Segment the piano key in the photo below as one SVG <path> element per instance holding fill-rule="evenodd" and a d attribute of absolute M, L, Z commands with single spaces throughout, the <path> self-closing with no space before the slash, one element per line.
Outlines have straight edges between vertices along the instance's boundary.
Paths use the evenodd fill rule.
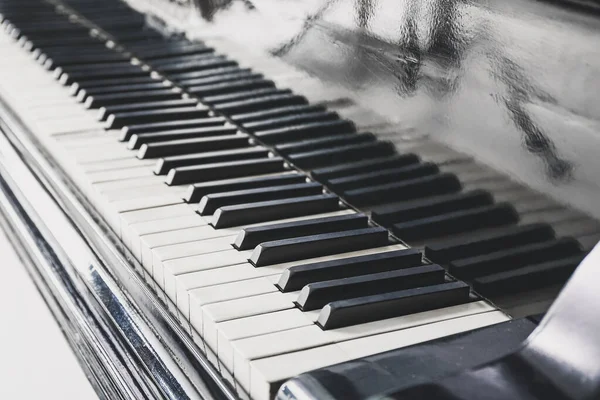
<path fill-rule="evenodd" d="M 506 321 L 509 319 L 501 312 L 486 312 L 424 325 L 408 329 L 403 329 L 391 332 L 295 352 L 250 361 L 250 382 L 246 382 L 244 389 L 249 392 L 254 400 L 267 400 L 274 397 L 281 384 L 286 380 L 301 373 L 370 355 L 408 346 L 422 342 Z"/>
<path fill-rule="evenodd" d="M 191 107 L 197 104 L 196 100 L 190 99 L 174 99 L 176 100 L 156 101 L 151 101 L 147 102 L 105 107 L 100 107 L 98 114 L 98 121 L 105 121 L 109 115 L 128 112 L 152 110 L 172 108 Z"/>
<path fill-rule="evenodd" d="M 388 233 L 385 229 L 374 227 L 340 232 L 315 235 L 274 241 L 262 243 L 254 249 L 249 260 L 254 266 L 259 267 L 286 262 L 292 261 L 304 258 L 315 257 L 381 246 L 388 244 Z"/>
<path fill-rule="evenodd" d="M 305 264 L 289 268 L 283 272 L 277 284 L 282 292 L 287 292 L 301 290 L 305 285 L 316 282 L 358 276 L 373 273 L 377 273 L 418 266 L 421 265 L 421 253 L 417 250 L 411 249 L 377 253 L 377 254 L 311 264 Z"/>
<path fill-rule="evenodd" d="M 338 120 L 339 118 L 338 114 L 334 112 L 324 111 L 317 112 L 280 116 L 253 122 L 248 122 L 244 124 L 244 128 L 250 132 L 261 131 L 279 128 L 291 125 L 296 125 L 304 123 Z"/>
<path fill-rule="evenodd" d="M 137 156 L 138 159 L 156 158 L 180 155 L 192 153 L 201 153 L 249 147 L 249 139 L 248 135 L 242 133 L 238 133 L 233 135 L 225 135 L 219 136 L 182 139 L 173 138 L 174 140 L 167 139 L 167 140 L 155 142 L 149 142 L 142 144 L 138 151 Z"/>
<path fill-rule="evenodd" d="M 289 268 L 308 263 L 316 263 L 367 255 L 390 251 L 405 250 L 405 246 L 398 244 L 347 252 L 301 260 L 257 268 L 247 262 L 248 251 L 231 250 L 176 259 L 169 260 L 163 263 L 164 273 L 164 283 L 167 293 L 185 302 L 188 298 L 187 292 L 192 289 L 263 277 L 272 276 L 275 284 L 283 272 Z"/>
<path fill-rule="evenodd" d="M 58 66 L 66 66 L 86 64 L 95 63 L 93 64 L 110 63 L 117 61 L 126 61 L 129 59 L 121 53 L 101 53 L 90 55 L 85 54 L 83 55 L 76 55 L 72 54 L 68 55 L 63 54 L 61 55 L 56 55 L 45 58 L 43 65 L 44 68 L 50 70 Z"/>
<path fill-rule="evenodd" d="M 298 115 L 326 111 L 326 107 L 319 105 L 293 105 L 291 106 L 281 107 L 241 114 L 235 114 L 230 116 L 231 119 L 237 123 L 243 125 L 254 122 L 290 115 Z"/>
<path fill-rule="evenodd" d="M 230 178 L 243 177 L 284 171 L 284 160 L 278 157 L 272 157 L 272 158 L 249 160 L 216 163 L 187 167 L 179 167 L 171 169 L 167 174 L 166 181 L 167 185 L 178 185 L 199 182 L 203 182 Z"/>
<path fill-rule="evenodd" d="M 452 239 L 435 243 L 427 244 L 424 249 L 425 256 L 429 259 L 438 263 L 446 263 L 456 259 L 460 259 L 522 245 L 548 241 L 554 238 L 554 231 L 550 225 L 546 224 L 530 224 L 532 225 L 514 226 L 499 228 L 488 234 L 481 234 L 465 239 Z"/>
<path fill-rule="evenodd" d="M 428 311 L 360 325 L 360 329 L 346 328 L 328 331 L 324 331 L 313 325 L 302 325 L 301 321 L 296 322 L 300 325 L 289 329 L 281 329 L 266 334 L 241 337 L 244 333 L 231 332 L 231 326 L 225 326 L 227 322 L 219 324 L 219 328 L 224 327 L 227 332 L 218 336 L 218 353 L 223 365 L 227 368 L 235 370 L 234 376 L 243 384 L 248 385 L 250 370 L 249 365 L 250 361 L 282 354 L 287 354 L 315 347 L 320 347 L 325 345 L 368 337 L 385 333 L 402 331 L 421 326 L 467 316 L 492 312 L 493 308 L 483 302 L 477 302 Z M 238 324 L 237 328 L 246 328 L 246 326 Z M 249 320 L 254 317 L 248 317 L 243 320 Z M 221 343 L 225 341 L 230 343 Z"/>
<path fill-rule="evenodd" d="M 476 256 L 451 261 L 448 266 L 451 273 L 463 279 L 473 278 L 513 269 L 520 267 L 553 259 L 565 257 L 581 253 L 581 248 L 579 243 L 575 239 L 566 237 L 550 241 L 539 243 L 535 243 Z"/>
<path fill-rule="evenodd" d="M 250 189 L 227 192 L 209 194 L 203 197 L 198 206 L 197 212 L 201 215 L 211 215 L 220 207 L 231 205 L 241 205 L 266 201 L 322 194 L 323 190 L 321 184 L 311 182 L 297 184 Z"/>
<path fill-rule="evenodd" d="M 515 293 L 532 290 L 563 283 L 567 280 L 583 259 L 585 255 L 582 254 L 573 256 L 549 261 L 524 267 L 475 278 L 473 282 L 473 286 L 476 291 L 486 296 Z"/>
<path fill-rule="evenodd" d="M 409 221 L 457 211 L 487 206 L 493 204 L 493 198 L 491 194 L 482 190 L 472 190 L 474 191 L 454 193 L 422 199 L 375 207 L 372 210 L 372 219 L 376 222 L 386 226 L 396 222 Z"/>
<path fill-rule="evenodd" d="M 456 176 L 452 174 L 438 174 L 436 175 L 428 176 L 390 184 L 371 186 L 364 188 L 348 190 L 343 192 L 343 197 L 347 199 L 351 204 L 358 206 L 381 203 L 384 199 L 388 202 L 428 197 L 436 195 L 458 192 L 461 188 L 460 182 Z"/>
<path fill-rule="evenodd" d="M 195 63 L 214 62 L 215 60 L 222 61 L 226 59 L 223 56 L 210 53 L 203 53 L 201 54 L 195 54 L 176 56 L 162 59 L 158 60 L 154 60 L 149 63 L 154 69 L 160 71 L 162 70 L 166 72 L 167 70 L 172 68 L 190 64 Z"/>
<path fill-rule="evenodd" d="M 306 182 L 306 178 L 303 174 L 291 173 L 291 171 L 287 173 L 273 174 L 247 178 L 238 178 L 207 182 L 194 184 L 189 187 L 184 200 L 189 203 L 198 203 L 202 197 L 208 194 L 257 188 Z"/>
<path fill-rule="evenodd" d="M 106 78 L 115 78 L 138 77 L 147 76 L 148 72 L 138 66 L 129 64 L 124 64 L 123 66 L 117 67 L 107 64 L 106 68 L 102 68 L 87 70 L 86 69 L 78 70 L 70 69 L 69 72 L 64 72 L 59 68 L 55 69 L 55 76 L 62 85 L 69 85 L 75 82 L 80 82 L 83 86 L 86 80 L 96 80 Z"/>
<path fill-rule="evenodd" d="M 128 78 L 100 79 L 95 81 L 85 81 L 85 88 L 95 88 L 111 86 L 127 84 L 151 83 L 157 81 L 157 78 L 150 76 L 140 76 L 142 77 Z M 77 82 L 72 83 L 70 88 L 70 92 L 73 96 L 77 95 L 79 91 L 85 89 Z"/>
<path fill-rule="evenodd" d="M 171 88 L 165 88 L 163 89 L 159 89 L 144 91 L 136 91 L 121 93 L 92 96 L 87 97 L 84 104 L 87 109 L 135 103 L 137 102 L 158 101 L 174 100 L 181 99 L 181 94 L 178 90 Z M 162 122 L 160 121 L 148 121 L 151 122 Z"/>
<path fill-rule="evenodd" d="M 221 75 L 231 74 L 236 73 L 250 73 L 253 71 L 248 68 L 241 68 L 238 66 L 228 66 L 224 67 L 219 67 L 204 69 L 196 71 L 185 72 L 181 73 L 170 73 L 168 78 L 176 82 L 181 82 L 190 79 L 199 79 L 211 77 L 215 77 Z"/>
<path fill-rule="evenodd" d="M 245 79 L 229 82 L 218 83 L 198 86 L 190 86 L 186 88 L 186 92 L 198 97 L 202 98 L 226 95 L 228 94 L 259 90 L 264 89 L 275 88 L 274 82 L 260 78 L 258 79 Z"/>
<path fill-rule="evenodd" d="M 291 162 L 300 167 L 310 169 L 330 165 L 373 158 L 389 156 L 394 154 L 396 150 L 392 143 L 388 142 L 377 141 L 370 143 L 362 143 L 336 147 L 331 149 L 323 149 L 300 153 L 294 153 L 287 155 Z"/>
<path fill-rule="evenodd" d="M 213 104 L 213 109 L 218 112 L 229 115 L 233 114 L 248 113 L 270 108 L 286 106 L 303 105 L 307 104 L 306 98 L 302 96 L 294 95 L 289 91 L 283 90 L 263 89 L 261 90 L 239 93 L 235 96 L 229 95 L 209 97 L 202 99 L 209 104 Z"/>
<path fill-rule="evenodd" d="M 139 92 L 157 90 L 171 87 L 171 85 L 165 81 L 153 80 L 154 81 L 139 83 L 132 83 L 109 86 L 104 86 L 93 88 L 86 87 L 79 90 L 76 97 L 77 101 L 84 103 L 88 96 L 92 96 L 109 95 L 134 91 Z"/>
<path fill-rule="evenodd" d="M 399 181 L 437 174 L 440 171 L 436 164 L 429 163 L 417 164 L 391 169 L 385 169 L 378 171 L 346 177 L 331 179 L 327 181 L 329 186 L 338 190 L 349 190 L 369 186 L 381 184 L 386 184 Z"/>
<path fill-rule="evenodd" d="M 322 138 L 304 140 L 274 146 L 279 153 L 285 154 L 305 152 L 327 148 L 331 148 L 342 145 L 358 144 L 372 142 L 376 140 L 375 136 L 369 133 L 361 134 L 350 133 L 348 134 L 343 134 L 321 137 Z"/>
<path fill-rule="evenodd" d="M 316 169 L 311 171 L 311 175 L 317 179 L 322 181 L 326 181 L 335 178 L 376 171 L 388 168 L 398 168 L 417 163 L 419 162 L 419 158 L 413 154 L 404 154 L 373 160 L 368 160 L 357 162 L 349 163 L 328 167 Z"/>
<path fill-rule="evenodd" d="M 120 141 L 126 141 L 130 140 L 131 136 L 135 134 L 146 134 L 170 130 L 186 129 L 199 128 L 223 125 L 226 121 L 224 117 L 211 117 L 207 118 L 203 118 L 179 121 L 169 121 L 154 123 L 134 125 L 131 125 L 121 128 L 121 132 Z"/>
<path fill-rule="evenodd" d="M 176 44 L 171 44 L 167 47 L 158 47 L 154 44 L 146 46 L 132 45 L 128 45 L 135 50 L 136 55 L 140 56 L 145 60 L 156 60 L 164 58 L 169 58 L 175 56 L 180 56 L 190 54 L 199 54 L 210 53 L 214 50 L 201 43 L 180 43 Z"/>
<path fill-rule="evenodd" d="M 288 199 L 261 202 L 242 205 L 227 206 L 219 208 L 214 214 L 211 223 L 212 226 L 219 229 L 259 222 L 328 212 L 334 211 L 340 209 L 339 199 L 336 195 L 324 194 L 322 195 L 310 196 Z"/>
<path fill-rule="evenodd" d="M 193 167 L 201 165 L 208 164 L 232 161 L 236 161 L 267 158 L 270 153 L 268 149 L 257 147 L 250 147 L 248 148 L 192 154 L 180 156 L 172 156 L 159 159 L 156 164 L 154 171 L 156 175 L 167 175 L 169 171 L 175 168 L 186 167 L 188 166 Z M 195 183 L 193 180 L 186 183 Z"/>
<path fill-rule="evenodd" d="M 212 57 L 201 61 L 197 61 L 184 63 L 177 63 L 164 65 L 156 69 L 164 74 L 181 73 L 186 72 L 190 72 L 203 69 L 211 69 L 225 67 L 229 67 L 238 66 L 237 62 L 221 57 Z"/>
<path fill-rule="evenodd" d="M 239 250 L 247 250 L 252 249 L 261 243 L 275 240 L 340 231 L 367 228 L 368 224 L 368 218 L 363 214 L 352 214 L 333 217 L 309 219 L 297 222 L 292 222 L 268 225 L 246 228 L 242 229 L 236 238 L 233 246 Z"/>
<path fill-rule="evenodd" d="M 208 110 L 197 106 L 193 107 L 188 107 L 172 108 L 157 110 L 139 111 L 111 114 L 106 121 L 106 127 L 109 129 L 121 128 L 124 126 L 132 124 L 133 125 L 142 123 L 159 122 L 174 120 L 194 119 L 206 117 L 208 116 Z"/>
<path fill-rule="evenodd" d="M 219 83 L 232 82 L 242 79 L 260 79 L 265 77 L 261 74 L 255 73 L 248 69 L 236 69 L 229 73 L 220 74 L 202 77 L 195 77 L 183 79 L 178 79 L 179 85 L 184 87 L 193 86 L 200 86 Z"/>
<path fill-rule="evenodd" d="M 352 122 L 345 120 L 336 120 L 332 121 L 316 122 L 289 126 L 281 128 L 255 132 L 255 136 L 261 141 L 270 145 L 286 142 L 312 138 L 325 135 L 342 134 L 355 132 L 356 128 Z"/>
<path fill-rule="evenodd" d="M 317 324 L 325 330 L 338 328 L 416 313 L 465 303 L 469 301 L 469 286 L 462 282 L 452 282 L 416 288 L 346 300 L 335 301 L 323 307 L 318 319 Z"/>
<path fill-rule="evenodd" d="M 136 134 L 132 135 L 128 143 L 128 148 L 133 150 L 138 149 L 144 144 L 169 141 L 174 140 L 200 138 L 219 137 L 223 135 L 235 135 L 238 131 L 235 127 L 227 126 L 213 126 L 215 127 L 194 128 L 170 130 L 144 134 Z"/>
<path fill-rule="evenodd" d="M 362 297 L 388 293 L 420 287 L 444 283 L 445 270 L 438 265 L 428 265 L 404 269 L 375 273 L 320 282 L 311 283 L 303 287 L 296 302 L 302 311 L 308 311 L 320 309 L 332 302 Z"/>
<path fill-rule="evenodd" d="M 479 207 L 467 210 L 456 211 L 436 216 L 413 220 L 407 222 L 397 223 L 392 226 L 392 230 L 398 237 L 409 241 L 437 237 L 486 228 L 513 224 L 517 222 L 519 217 L 511 204 L 504 203 L 494 205 Z"/>

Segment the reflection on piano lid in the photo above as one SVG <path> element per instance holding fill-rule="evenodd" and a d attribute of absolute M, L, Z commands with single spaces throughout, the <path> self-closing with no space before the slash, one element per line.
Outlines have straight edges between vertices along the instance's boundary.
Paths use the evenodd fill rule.
<path fill-rule="evenodd" d="M 6 55 L 0 65 L 0 95 L 23 121 L 44 150 L 118 238 L 138 271 L 239 398 L 270 399 L 287 379 L 309 371 L 487 327 L 500 338 L 490 357 L 509 353 L 532 328 L 532 322 L 510 320 L 544 313 L 558 292 L 600 237 L 600 225 L 592 217 L 565 205 L 428 136 L 409 132 L 355 103 L 343 90 L 315 90 L 314 80 L 270 58 L 262 59 L 221 38 L 216 46 L 179 35 L 166 35 L 149 25 L 145 17 L 121 1 L 72 0 L 61 4 L 42 0 L 0 0 L 1 28 L 0 47 Z M 563 161 L 547 141 L 542 156 L 550 159 L 549 169 L 556 172 Z M 512 323 L 523 328 L 505 341 L 501 332 Z M 210 6 L 202 10 L 208 20 L 217 15 Z M 486 360 L 482 357 L 464 363 L 465 369 Z"/>

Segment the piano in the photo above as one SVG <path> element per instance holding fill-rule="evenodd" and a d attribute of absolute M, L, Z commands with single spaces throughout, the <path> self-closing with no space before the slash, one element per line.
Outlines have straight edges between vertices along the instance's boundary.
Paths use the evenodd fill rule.
<path fill-rule="evenodd" d="M 551 399 L 594 399 L 600 397 L 599 299 L 596 286 L 600 233 L 598 137 L 600 7 L 596 1 L 322 0 L 303 1 L 227 0 L 0 0 L 0 220 L 100 398 L 114 399 Z"/>

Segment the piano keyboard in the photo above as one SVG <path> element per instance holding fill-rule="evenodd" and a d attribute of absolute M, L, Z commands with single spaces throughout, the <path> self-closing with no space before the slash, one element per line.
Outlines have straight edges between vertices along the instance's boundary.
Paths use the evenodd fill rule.
<path fill-rule="evenodd" d="M 375 135 L 362 129 L 379 124 L 343 99 L 298 86 L 298 73 L 278 72 L 241 49 L 221 43 L 241 64 L 202 42 L 192 42 L 180 36 L 165 37 L 145 25 L 144 17 L 120 2 L 72 1 L 69 5 L 39 0 L 0 1 L 2 18 L 0 92 L 102 216 L 141 265 L 149 284 L 166 303 L 174 305 L 177 318 L 241 398 L 271 399 L 283 381 L 307 371 L 506 321 L 510 314 L 542 312 L 600 235 L 598 223 L 514 182 L 467 157 L 421 137 L 399 139 L 393 135 Z"/>

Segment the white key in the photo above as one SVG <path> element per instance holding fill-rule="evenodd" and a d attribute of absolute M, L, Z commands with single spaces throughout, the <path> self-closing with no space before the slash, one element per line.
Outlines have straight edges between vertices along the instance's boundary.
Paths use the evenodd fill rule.
<path fill-rule="evenodd" d="M 274 276 L 278 278 L 284 270 L 296 265 L 340 259 L 389 251 L 407 249 L 401 244 L 394 245 L 376 248 L 308 259 L 257 268 L 246 262 L 252 251 L 241 251 L 233 250 L 168 261 L 164 265 L 170 269 L 174 276 L 165 275 L 165 287 L 168 292 L 175 287 L 177 291 L 177 299 L 188 301 L 188 291 L 197 288 L 268 276 Z M 194 267 L 194 272 L 186 272 Z"/>
<path fill-rule="evenodd" d="M 122 227 L 123 233 L 123 240 L 127 243 L 138 260 L 141 260 L 142 256 L 142 250 L 141 241 L 142 237 L 149 237 L 155 234 L 162 234 L 185 229 L 204 226 L 207 225 L 205 220 L 198 215 L 194 217 L 186 216 L 170 218 L 165 220 L 153 221 L 149 221 L 133 224 L 126 227 Z"/>
<path fill-rule="evenodd" d="M 201 313 L 195 312 L 191 308 L 190 317 L 190 321 L 193 327 L 199 332 L 207 346 L 216 351 L 218 339 L 217 323 L 225 321 L 294 308 L 293 302 L 297 297 L 298 293 L 294 292 L 288 293 L 270 293 L 217 303 L 209 304 L 203 307 Z"/>
<path fill-rule="evenodd" d="M 434 323 L 403 330 L 347 341 L 292 353 L 259 359 L 250 362 L 250 382 L 238 381 L 251 395 L 254 400 L 267 400 L 272 398 L 282 381 L 302 373 L 312 370 L 386 351 L 396 349 L 455 334 L 507 321 L 508 317 L 500 311 L 493 311 Z"/>
<path fill-rule="evenodd" d="M 163 284 L 165 274 L 173 275 L 166 267 L 165 269 L 165 262 L 172 259 L 188 259 L 193 255 L 206 254 L 210 253 L 223 252 L 233 249 L 232 245 L 236 236 L 226 236 L 181 243 L 155 248 L 151 252 L 152 260 L 145 260 L 151 255 L 145 252 L 146 248 L 142 246 L 142 258 L 144 263 L 151 262 L 152 269 L 155 273 L 155 277 L 159 285 Z M 209 235 L 214 233 L 207 228 L 205 235 Z M 163 279 L 160 279 L 162 275 Z"/>
<path fill-rule="evenodd" d="M 327 344 L 341 342 L 379 334 L 407 329 L 451 319 L 488 312 L 496 310 L 491 306 L 482 301 L 419 313 L 337 329 L 325 331 L 315 325 L 308 327 L 301 327 L 273 333 L 256 336 L 234 341 L 231 345 L 233 350 L 234 377 L 242 381 L 248 381 L 250 366 L 252 360 L 298 351 Z"/>

